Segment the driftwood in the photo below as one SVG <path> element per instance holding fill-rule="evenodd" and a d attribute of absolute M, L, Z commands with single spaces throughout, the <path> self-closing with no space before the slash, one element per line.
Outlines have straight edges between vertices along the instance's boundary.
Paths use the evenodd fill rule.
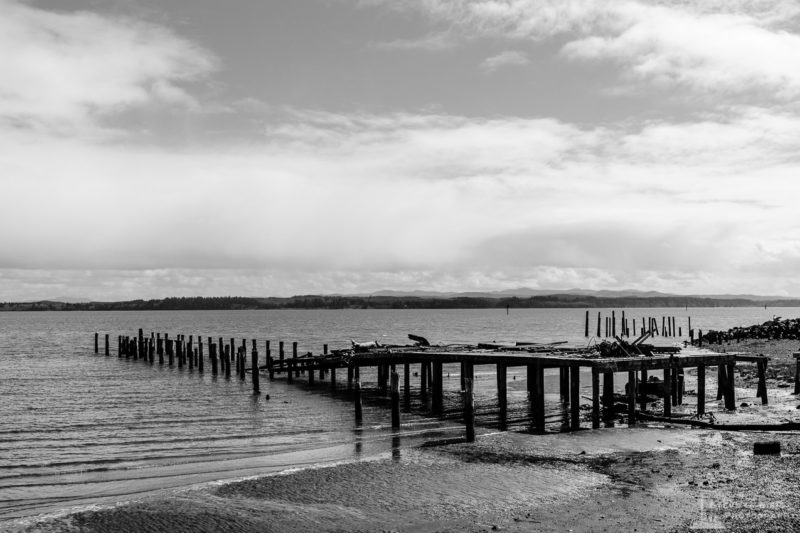
<path fill-rule="evenodd" d="M 697 420 L 675 418 L 673 417 L 661 417 L 639 412 L 637 418 L 644 420 L 677 424 L 690 425 L 710 429 L 730 431 L 796 431 L 800 430 L 800 423 L 766 424 L 719 424 Z"/>
<path fill-rule="evenodd" d="M 428 340 L 424 337 L 416 335 L 410 334 L 408 334 L 408 338 L 413 341 L 417 343 L 420 346 L 426 346 L 424 347 L 430 346 L 430 344 Z"/>

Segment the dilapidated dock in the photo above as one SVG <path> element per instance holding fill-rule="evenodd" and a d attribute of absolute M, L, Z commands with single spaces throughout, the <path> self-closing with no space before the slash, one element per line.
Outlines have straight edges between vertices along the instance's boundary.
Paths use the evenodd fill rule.
<path fill-rule="evenodd" d="M 631 344 L 617 337 L 616 342 L 586 347 L 568 346 L 564 343 L 528 343 L 431 346 L 423 337 L 408 335 L 413 344 L 403 346 L 353 342 L 351 348 L 329 351 L 326 344 L 320 354 L 298 354 L 298 342 L 291 343 L 291 355 L 285 352 L 286 343 L 279 340 L 277 353 L 273 355 L 271 341 L 262 341 L 266 357 L 260 362 L 255 339 L 241 341 L 207 338 L 208 362 L 204 364 L 203 337 L 172 336 L 152 333 L 148 339 L 140 329 L 138 337 L 118 337 L 118 357 L 171 366 L 200 373 L 208 370 L 230 380 L 235 361 L 235 377 L 244 382 L 250 376 L 254 393 L 260 394 L 260 374 L 266 373 L 270 380 L 282 379 L 291 384 L 304 382 L 309 386 L 325 385 L 336 391 L 347 391 L 347 398 L 353 401 L 356 421 L 360 424 L 362 416 L 362 371 L 368 368 L 376 374 L 378 395 L 390 397 L 392 427 L 400 428 L 400 397 L 408 399 L 412 393 L 426 400 L 432 416 L 442 416 L 444 411 L 444 368 L 460 375 L 460 402 L 468 441 L 475 437 L 475 367 L 491 367 L 496 377 L 497 416 L 501 430 L 505 427 L 508 409 L 508 370 L 524 368 L 532 432 L 546 431 L 546 391 L 545 372 L 558 370 L 558 395 L 565 418 L 560 428 L 577 430 L 582 428 L 581 403 L 582 376 L 591 380 L 590 416 L 592 429 L 601 427 L 601 421 L 613 418 L 620 399 L 614 392 L 615 379 L 625 379 L 626 423 L 631 426 L 636 424 L 639 413 L 646 413 L 650 403 L 663 401 L 663 417 L 671 418 L 673 407 L 683 405 L 685 372 L 692 368 L 696 374 L 696 415 L 704 415 L 707 398 L 706 368 L 716 369 L 716 400 L 723 400 L 725 409 L 736 410 L 735 371 L 737 363 L 755 363 L 758 368 L 758 395 L 764 404 L 768 402 L 765 373 L 769 357 L 733 353 L 714 353 L 689 344 L 664 346 L 645 345 L 642 341 L 651 334 L 647 332 Z M 95 352 L 99 354 L 99 335 L 95 333 Z M 109 356 L 109 342 L 106 334 L 105 354 Z"/>

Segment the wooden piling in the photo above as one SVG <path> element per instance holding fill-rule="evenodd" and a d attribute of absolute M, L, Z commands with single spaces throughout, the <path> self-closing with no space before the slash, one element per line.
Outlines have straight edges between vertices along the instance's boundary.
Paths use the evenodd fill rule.
<path fill-rule="evenodd" d="M 598 429 L 600 426 L 600 382 L 599 371 L 596 367 L 592 367 L 592 425 L 593 429 Z"/>
<path fill-rule="evenodd" d="M 466 442 L 474 442 L 475 438 L 475 428 L 474 405 L 473 382 L 472 377 L 467 377 L 465 380 L 464 405 L 464 415 L 466 430 Z"/>
<path fill-rule="evenodd" d="M 356 425 L 361 425 L 362 421 L 362 409 L 361 386 L 360 379 L 356 379 L 354 386 L 354 392 L 353 392 L 355 408 L 355 419 Z"/>
<path fill-rule="evenodd" d="M 640 392 L 640 409 L 644 412 L 647 408 L 647 396 L 645 392 L 646 390 L 648 379 L 648 370 L 643 368 L 640 372 L 640 380 L 639 382 L 641 387 Z"/>
<path fill-rule="evenodd" d="M 251 365 L 253 393 L 258 395 L 260 392 L 260 382 L 259 378 L 258 355 L 257 348 L 255 339 L 253 339 L 252 344 Z"/>
<path fill-rule="evenodd" d="M 717 393 L 716 400 L 722 400 L 724 395 L 725 390 L 726 370 L 723 364 L 718 365 L 717 380 Z"/>
<path fill-rule="evenodd" d="M 766 375 L 767 360 L 765 359 L 757 362 L 758 378 L 758 392 L 757 397 L 760 397 L 763 405 L 768 405 L 767 389 L 766 384 Z"/>
<path fill-rule="evenodd" d="M 569 367 L 559 367 L 559 385 L 560 399 L 562 404 L 568 404 L 569 400 L 569 391 L 570 387 L 569 382 Z"/>
<path fill-rule="evenodd" d="M 99 333 L 95 332 L 94 337 L 94 344 L 95 354 L 99 354 Z"/>
<path fill-rule="evenodd" d="M 274 378 L 273 359 L 271 353 L 270 340 L 265 340 L 265 350 L 268 368 L 269 376 L 269 380 L 273 380 Z"/>
<path fill-rule="evenodd" d="M 586 310 L 585 317 L 585 337 L 589 337 L 589 310 Z"/>
<path fill-rule="evenodd" d="M 404 399 L 406 403 L 410 402 L 410 363 L 404 363 L 404 369 L 403 367 L 404 375 Z"/>
<path fill-rule="evenodd" d="M 545 428 L 545 401 L 544 378 L 544 369 L 540 361 L 537 360 L 536 364 L 534 366 L 534 383 L 533 404 L 534 410 L 534 426 L 539 432 L 544 432 Z"/>
<path fill-rule="evenodd" d="M 399 375 L 395 372 L 391 372 L 391 409 L 392 429 L 400 429 L 400 404 L 399 381 Z"/>
<path fill-rule="evenodd" d="M 663 389 L 664 402 L 664 413 L 663 413 L 665 417 L 671 417 L 671 408 L 672 404 L 671 397 L 671 382 L 672 384 L 671 370 L 672 370 L 668 364 L 663 370 L 663 383 L 664 391 Z"/>
<path fill-rule="evenodd" d="M 110 355 L 109 342 L 109 334 L 105 334 L 105 356 L 109 356 Z"/>
<path fill-rule="evenodd" d="M 570 414 L 571 421 L 570 426 L 572 430 L 576 430 L 580 429 L 580 367 L 576 364 L 574 364 L 569 367 L 570 388 Z"/>
<path fill-rule="evenodd" d="M 601 314 L 602 313 L 598 312 L 597 317 L 597 330 L 596 335 L 599 339 L 601 335 Z"/>
<path fill-rule="evenodd" d="M 215 344 L 211 342 L 211 340 L 209 337 L 209 356 L 211 361 L 212 371 L 212 376 L 218 376 L 218 369 L 217 348 Z"/>
<path fill-rule="evenodd" d="M 795 395 L 800 394 L 800 352 L 793 352 L 793 356 L 796 360 L 795 369 L 794 392 Z"/>
<path fill-rule="evenodd" d="M 726 372 L 726 383 L 725 406 L 726 410 L 736 410 L 735 389 L 735 363 L 731 363 L 727 365 Z"/>
<path fill-rule="evenodd" d="M 292 357 L 295 362 L 295 377 L 299 377 L 301 373 L 300 368 L 300 366 L 296 364 L 296 361 L 298 357 L 298 342 L 294 341 L 292 343 Z"/>
<path fill-rule="evenodd" d="M 332 390 L 336 390 L 336 368 L 333 366 L 331 366 L 330 371 L 330 386 Z"/>
<path fill-rule="evenodd" d="M 507 415 L 507 368 L 506 363 L 496 363 L 496 377 L 500 424 L 501 430 L 505 430 Z"/>
<path fill-rule="evenodd" d="M 637 374 L 635 370 L 628 370 L 628 424 L 630 428 L 636 425 L 636 406 Z"/>
<path fill-rule="evenodd" d="M 697 414 L 702 416 L 705 412 L 706 381 L 705 363 L 700 362 L 697 367 Z"/>
<path fill-rule="evenodd" d="M 612 310 L 611 327 L 611 335 L 612 337 L 616 337 L 616 324 L 615 311 Z"/>
<path fill-rule="evenodd" d="M 230 354 L 231 346 L 226 344 L 224 348 L 225 368 L 225 378 L 230 380 L 231 374 L 231 365 Z"/>
<path fill-rule="evenodd" d="M 427 363 L 423 361 L 420 365 L 420 394 L 422 398 L 427 398 L 427 381 L 428 383 L 427 374 Z"/>
<path fill-rule="evenodd" d="M 198 370 L 201 375 L 204 371 L 204 362 L 203 347 L 202 338 L 198 336 Z"/>
<path fill-rule="evenodd" d="M 613 395 L 614 383 L 614 372 L 603 372 L 603 393 L 602 400 L 603 408 L 602 410 L 603 420 L 607 421 L 611 419 L 613 415 L 613 409 L 614 399 Z"/>
<path fill-rule="evenodd" d="M 443 363 L 440 361 L 433 361 L 431 369 L 432 370 L 431 375 L 433 379 L 432 388 L 432 409 L 435 414 L 440 415 L 443 411 Z"/>

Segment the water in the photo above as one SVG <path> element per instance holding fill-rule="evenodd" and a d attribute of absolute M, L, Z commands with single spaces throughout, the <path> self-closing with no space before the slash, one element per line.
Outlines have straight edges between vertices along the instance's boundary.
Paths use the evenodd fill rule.
<path fill-rule="evenodd" d="M 0 529 L 36 516 L 135 498 L 140 495 L 226 479 L 234 479 L 332 461 L 345 461 L 396 452 L 398 447 L 431 439 L 461 436 L 458 368 L 445 366 L 445 418 L 424 418 L 425 406 L 416 395 L 403 414 L 403 430 L 392 433 L 386 399 L 374 395 L 365 401 L 363 427 L 356 428 L 351 405 L 344 391 L 334 395 L 322 384 L 310 389 L 302 378 L 295 386 L 262 378 L 262 392 L 270 393 L 270 400 L 253 396 L 250 381 L 227 380 L 192 371 L 116 358 L 116 335 L 135 335 L 139 328 L 156 332 L 241 340 L 256 338 L 263 358 L 264 340 L 299 342 L 298 351 L 319 353 L 326 342 L 331 349 L 348 347 L 351 339 L 406 345 L 408 332 L 424 336 L 434 343 L 473 343 L 491 341 L 567 341 L 584 345 L 584 310 L 568 309 L 485 310 L 379 310 L 120 312 L 39 312 L 1 313 L 0 350 L 2 417 L 0 428 Z M 775 316 L 800 317 L 800 309 L 726 308 L 684 309 L 630 309 L 630 318 L 674 316 L 686 335 L 688 315 L 694 328 L 709 330 L 760 323 Z M 476 387 L 477 422 L 489 427 L 495 423 L 493 368 L 477 367 L 476 378 L 489 384 Z M 528 423 L 524 387 L 509 388 L 510 429 L 524 429 Z M 111 336 L 111 358 L 93 354 L 94 331 L 101 333 L 100 354 L 106 332 Z M 590 331 L 595 331 L 597 311 L 610 316 L 610 310 L 591 310 Z M 510 370 L 508 380 L 524 379 L 522 371 Z M 376 379 L 368 370 L 361 375 L 367 386 Z M 548 393 L 549 404 L 556 404 L 556 395 Z"/>

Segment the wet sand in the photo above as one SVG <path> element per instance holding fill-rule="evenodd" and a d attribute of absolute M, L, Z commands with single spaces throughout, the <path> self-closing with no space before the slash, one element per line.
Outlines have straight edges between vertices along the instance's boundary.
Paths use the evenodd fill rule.
<path fill-rule="evenodd" d="M 374 460 L 320 467 L 156 496 L 114 507 L 79 513 L 26 527 L 22 531 L 71 532 L 225 531 L 240 532 L 361 531 L 692 531 L 715 530 L 740 531 L 796 531 L 800 525 L 800 434 L 794 433 L 728 432 L 663 426 L 604 429 L 559 434 L 483 433 L 475 443 L 433 443 L 427 446 L 397 450 Z M 737 383 L 737 403 L 748 403 L 734 414 L 725 413 L 711 400 L 707 409 L 724 421 L 799 421 L 798 399 L 791 394 L 784 371 L 769 379 L 770 406 L 754 402 L 755 386 L 746 376 Z M 782 341 L 767 351 L 766 346 L 729 345 L 728 351 L 750 351 L 776 356 L 771 368 L 794 369 L 791 354 L 799 344 L 794 341 Z M 753 456 L 754 441 L 779 440 L 783 448 L 781 456 Z M 687 409 L 691 410 L 691 374 L 687 378 Z M 739 373 L 748 374 L 744 364 Z"/>

